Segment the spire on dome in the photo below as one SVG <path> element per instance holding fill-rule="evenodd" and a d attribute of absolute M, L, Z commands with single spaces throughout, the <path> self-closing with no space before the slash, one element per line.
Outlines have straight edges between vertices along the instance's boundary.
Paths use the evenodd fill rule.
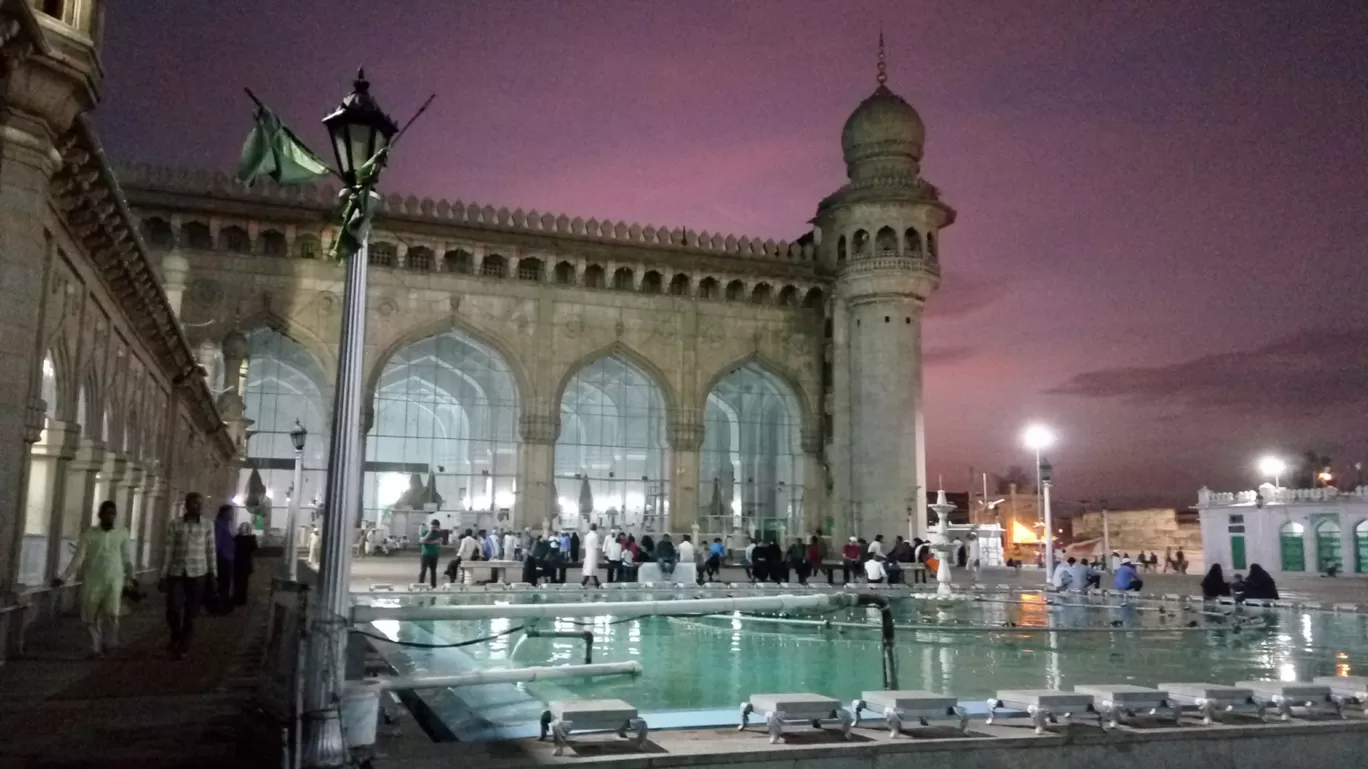
<path fill-rule="evenodd" d="M 879 85 L 883 85 L 887 82 L 884 36 L 880 27 L 878 42 L 877 67 L 878 73 L 876 79 Z"/>

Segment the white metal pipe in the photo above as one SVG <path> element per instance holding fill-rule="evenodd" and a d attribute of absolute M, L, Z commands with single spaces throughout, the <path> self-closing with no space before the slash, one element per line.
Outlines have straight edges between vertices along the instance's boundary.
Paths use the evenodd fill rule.
<path fill-rule="evenodd" d="M 368 683 L 374 684 L 383 690 L 411 690 L 467 686 L 502 683 L 519 683 L 559 679 L 597 677 L 615 675 L 640 675 L 643 671 L 641 663 L 636 661 L 589 664 L 475 671 L 461 674 L 429 676 L 398 676 L 367 679 Z"/>
<path fill-rule="evenodd" d="M 1024 626 L 1010 627 L 975 625 L 895 624 L 895 629 L 920 632 L 976 633 L 987 634 L 1057 633 L 1164 633 L 1187 632 L 1214 632 L 1231 629 L 1223 626 L 1179 627 L 1052 627 Z M 747 622 L 841 628 L 850 628 L 874 631 L 880 631 L 879 624 L 772 617 L 748 617 L 741 618 Z"/>
<path fill-rule="evenodd" d="M 593 602 L 524 604 L 401 606 L 356 605 L 352 609 L 353 622 L 363 623 L 381 619 L 406 621 L 421 620 L 473 620 L 495 618 L 536 618 L 679 614 L 701 614 L 737 611 L 784 611 L 818 609 L 854 602 L 848 594 L 790 595 L 650 601 Z"/>

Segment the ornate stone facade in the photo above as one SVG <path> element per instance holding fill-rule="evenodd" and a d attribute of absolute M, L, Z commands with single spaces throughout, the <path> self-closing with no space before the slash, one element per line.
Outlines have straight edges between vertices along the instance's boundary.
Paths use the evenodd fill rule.
<path fill-rule="evenodd" d="M 0 3 L 0 95 L 0 276 L 0 518 L 0 608 L 17 601 L 35 611 L 3 614 L 0 631 L 11 646 L 24 622 L 59 604 L 65 593 L 45 587 L 71 557 L 68 545 L 92 520 L 96 504 L 113 499 L 138 546 L 134 558 L 140 567 L 152 566 L 159 554 L 155 545 L 178 496 L 193 489 L 222 501 L 237 471 L 232 444 L 147 254 L 136 224 L 85 113 L 97 99 L 100 71 L 96 51 L 103 8 L 99 1 L 40 4 L 41 12 L 18 0 Z"/>

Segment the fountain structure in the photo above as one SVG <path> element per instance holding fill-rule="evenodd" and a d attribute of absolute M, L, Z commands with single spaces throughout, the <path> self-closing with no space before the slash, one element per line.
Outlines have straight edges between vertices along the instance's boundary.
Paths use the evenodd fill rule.
<path fill-rule="evenodd" d="M 948 502 L 944 490 L 940 489 L 937 495 L 937 502 L 929 506 L 938 516 L 930 547 L 937 557 L 938 569 L 936 574 L 938 595 L 947 596 L 953 594 L 952 577 L 950 562 L 954 548 L 949 536 L 947 516 L 956 507 Z"/>

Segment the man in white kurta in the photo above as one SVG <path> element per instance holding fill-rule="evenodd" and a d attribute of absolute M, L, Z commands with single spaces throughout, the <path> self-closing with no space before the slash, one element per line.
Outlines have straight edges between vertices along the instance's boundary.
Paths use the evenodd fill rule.
<path fill-rule="evenodd" d="M 583 545 L 582 586 L 587 586 L 591 579 L 596 587 L 601 585 L 597 573 L 599 559 L 601 555 L 600 540 L 596 523 L 590 525 L 590 529 L 584 539 Z"/>
<path fill-rule="evenodd" d="M 94 656 L 104 656 L 118 645 L 118 626 L 123 591 L 133 568 L 128 530 L 124 527 L 115 525 L 117 510 L 114 502 L 106 501 L 101 504 L 97 515 L 98 525 L 87 529 L 81 535 L 73 558 L 58 583 L 65 582 L 78 575 L 82 581 L 80 595 L 80 615 L 90 634 Z"/>

